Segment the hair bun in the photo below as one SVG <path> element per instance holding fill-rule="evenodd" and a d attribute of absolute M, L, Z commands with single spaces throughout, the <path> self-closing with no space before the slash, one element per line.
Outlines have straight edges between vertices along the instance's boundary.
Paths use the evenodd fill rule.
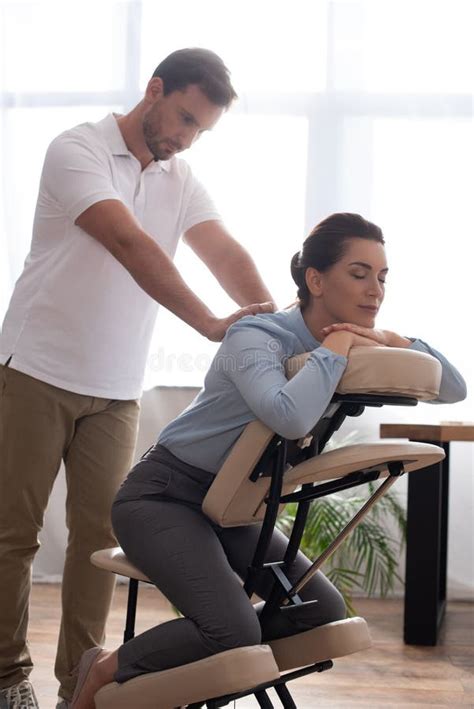
<path fill-rule="evenodd" d="M 296 285 L 300 288 L 302 284 L 302 274 L 303 268 L 300 263 L 300 252 L 296 252 L 291 260 L 290 267 L 292 277 Z"/>

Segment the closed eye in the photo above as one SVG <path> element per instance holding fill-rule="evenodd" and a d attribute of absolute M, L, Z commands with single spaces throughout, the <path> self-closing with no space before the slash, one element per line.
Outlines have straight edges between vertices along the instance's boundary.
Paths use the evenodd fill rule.
<path fill-rule="evenodd" d="M 362 280 L 366 278 L 366 275 L 364 275 L 352 274 L 352 277 L 358 280 Z M 381 284 L 385 284 L 386 282 L 386 280 L 382 278 L 379 278 L 378 280 Z"/>
<path fill-rule="evenodd" d="M 365 269 L 361 276 L 360 272 L 358 273 L 351 273 L 352 277 L 353 277 L 359 280 L 364 279 L 368 273 L 374 270 L 370 264 L 364 262 L 356 261 L 351 263 L 350 262 L 349 266 L 357 267 Z M 382 275 L 382 276 L 386 276 L 388 272 L 388 268 L 384 268 L 379 271 Z M 378 278 L 379 282 L 384 284 L 385 282 L 384 277 Z"/>

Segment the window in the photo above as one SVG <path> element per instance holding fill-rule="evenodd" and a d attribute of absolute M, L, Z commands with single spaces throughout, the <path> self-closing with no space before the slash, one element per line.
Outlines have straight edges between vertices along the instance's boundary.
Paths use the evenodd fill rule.
<path fill-rule="evenodd" d="M 466 324 L 466 304 L 472 302 L 470 266 L 466 255 L 473 235 L 472 198 L 474 154 L 471 89 L 473 4 L 468 0 L 431 3 L 420 0 L 296 0 L 291 5 L 280 0 L 225 2 L 210 0 L 164 4 L 146 0 L 88 2 L 6 1 L 0 4 L 1 155 L 0 184 L 0 308 L 3 312 L 28 249 L 39 175 L 46 146 L 58 132 L 84 120 L 96 120 L 109 111 L 127 112 L 140 98 L 145 84 L 160 59 L 179 46 L 206 46 L 220 53 L 231 70 L 240 100 L 215 128 L 185 156 L 208 188 L 232 232 L 248 248 L 281 307 L 293 301 L 295 291 L 289 275 L 289 261 L 314 223 L 333 211 L 357 211 L 383 226 L 392 270 L 381 324 L 424 337 L 443 348 L 449 340 L 451 358 L 472 382 L 472 336 Z M 215 347 L 162 309 L 148 362 L 145 384 L 199 385 Z M 181 244 L 176 261 L 188 284 L 219 314 L 230 313 L 235 307 L 186 247 Z"/>

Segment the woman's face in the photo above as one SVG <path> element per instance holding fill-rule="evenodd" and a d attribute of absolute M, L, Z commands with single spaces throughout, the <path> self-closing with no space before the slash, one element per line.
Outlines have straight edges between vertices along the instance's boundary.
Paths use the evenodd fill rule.
<path fill-rule="evenodd" d="M 362 238 L 352 238 L 346 241 L 344 254 L 340 260 L 327 271 L 323 273 L 311 268 L 306 271 L 307 282 L 313 296 L 317 301 L 318 311 L 328 323 L 347 322 L 370 328 L 374 327 L 376 315 L 384 299 L 385 281 L 388 270 L 384 246 L 378 242 Z"/>

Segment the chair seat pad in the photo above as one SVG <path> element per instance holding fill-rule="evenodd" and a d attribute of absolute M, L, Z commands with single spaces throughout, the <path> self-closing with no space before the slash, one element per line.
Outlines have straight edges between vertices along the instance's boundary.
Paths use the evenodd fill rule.
<path fill-rule="evenodd" d="M 233 649 L 181 666 L 159 672 L 149 673 L 134 678 L 122 684 L 111 683 L 100 689 L 95 696 L 96 709 L 130 709 L 135 706 L 144 709 L 168 709 L 224 695 L 247 690 L 266 682 L 272 682 L 280 676 L 272 652 L 267 644 Z"/>
<path fill-rule="evenodd" d="M 405 473 L 425 468 L 441 461 L 445 456 L 444 450 L 439 446 L 431 444 L 416 442 L 398 442 L 394 443 L 377 441 L 373 443 L 364 443 L 348 445 L 322 453 L 318 456 L 312 457 L 288 471 L 284 478 L 284 484 L 293 483 L 294 486 L 311 482 L 320 482 L 343 477 L 353 472 L 374 468 L 380 470 L 380 478 L 388 476 L 387 463 L 397 461 L 403 461 Z"/>
<path fill-rule="evenodd" d="M 290 670 L 354 653 L 371 647 L 371 639 L 366 621 L 358 616 L 326 624 L 298 634 L 269 642 L 280 672 Z"/>
<path fill-rule="evenodd" d="M 414 442 L 389 443 L 385 442 L 355 444 L 324 452 L 297 465 L 286 472 L 283 481 L 283 494 L 290 494 L 298 485 L 334 480 L 354 472 L 375 468 L 380 471 L 380 478 L 388 475 L 387 463 L 391 461 L 403 461 L 406 473 L 432 465 L 443 459 L 445 454 L 441 447 L 430 444 Z M 255 482 L 249 481 L 249 471 L 244 467 L 239 469 L 236 464 L 229 474 L 224 475 L 224 468 L 210 487 L 204 500 L 203 507 L 205 514 L 222 527 L 231 527 L 252 524 L 262 520 L 266 509 L 265 501 L 270 487 L 270 477 L 261 477 Z"/>
<path fill-rule="evenodd" d="M 104 549 L 96 551 L 91 555 L 90 560 L 95 566 L 114 573 L 120 575 L 146 582 L 150 582 L 147 576 L 137 569 L 127 558 L 121 547 L 113 547 L 115 548 Z"/>

